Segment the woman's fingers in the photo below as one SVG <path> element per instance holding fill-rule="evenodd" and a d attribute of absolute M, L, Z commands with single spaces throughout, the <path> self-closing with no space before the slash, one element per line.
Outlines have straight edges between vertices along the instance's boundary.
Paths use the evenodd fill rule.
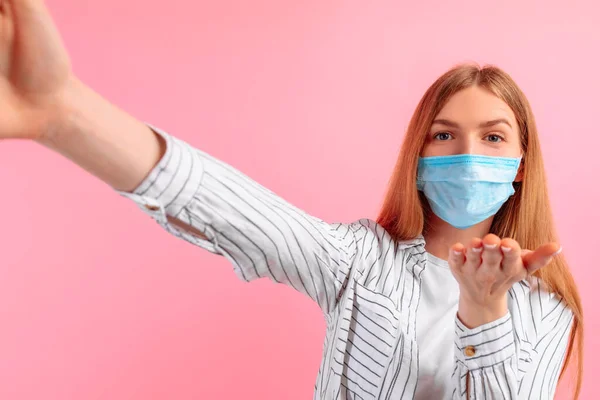
<path fill-rule="evenodd" d="M 524 268 L 530 274 L 548 264 L 554 256 L 560 253 L 561 249 L 556 243 L 545 244 L 534 251 L 521 248 L 518 242 L 510 238 L 500 239 L 497 235 L 489 234 L 482 239 L 473 238 L 467 246 L 457 243 L 450 248 L 448 259 L 449 264 L 453 272 L 465 275 L 476 275 L 485 281 L 492 280 L 501 272 L 508 277 L 518 277 L 519 281 Z"/>
<path fill-rule="evenodd" d="M 465 247 L 460 243 L 455 243 L 450 249 L 448 258 L 448 262 L 451 269 L 455 274 L 461 273 L 463 267 L 465 262 Z"/>
<path fill-rule="evenodd" d="M 473 238 L 469 244 L 466 249 L 466 259 L 465 263 L 463 267 L 463 272 L 466 274 L 475 274 L 480 266 L 481 264 L 481 258 L 483 250 L 483 244 L 481 238 Z"/>
<path fill-rule="evenodd" d="M 501 264 L 502 269 L 503 273 L 507 276 L 514 276 L 518 275 L 522 266 L 521 258 L 522 254 L 521 248 L 519 244 L 514 239 L 506 238 L 501 241 L 500 246 L 500 250 L 503 256 Z"/>
<path fill-rule="evenodd" d="M 530 251 L 524 252 L 523 257 L 522 255 L 523 264 L 527 271 L 530 275 L 539 269 L 547 265 L 551 261 L 554 256 L 559 255 L 563 248 L 556 243 L 548 243 L 539 247 L 534 251 Z"/>
<path fill-rule="evenodd" d="M 501 241 L 499 237 L 493 234 L 487 234 L 483 239 L 483 245 L 484 249 L 482 255 L 482 267 L 490 269 L 495 269 L 499 268 L 502 260 L 502 254 L 500 250 L 500 245 Z"/>

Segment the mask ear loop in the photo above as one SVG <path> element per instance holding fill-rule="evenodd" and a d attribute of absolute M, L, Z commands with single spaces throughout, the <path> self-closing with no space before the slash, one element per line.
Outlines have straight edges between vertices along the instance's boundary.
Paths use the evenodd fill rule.
<path fill-rule="evenodd" d="M 522 157 L 517 173 L 515 180 L 513 183 L 521 183 L 523 179 L 524 171 L 524 158 Z"/>

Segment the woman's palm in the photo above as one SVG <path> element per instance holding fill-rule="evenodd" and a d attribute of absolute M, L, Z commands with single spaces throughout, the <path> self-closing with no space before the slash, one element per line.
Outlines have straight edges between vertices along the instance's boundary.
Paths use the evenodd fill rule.
<path fill-rule="evenodd" d="M 42 0 L 0 0 L 0 138 L 26 138 L 35 139 L 40 137 L 52 119 L 62 91 L 67 85 L 72 75 L 69 57 L 51 17 Z"/>

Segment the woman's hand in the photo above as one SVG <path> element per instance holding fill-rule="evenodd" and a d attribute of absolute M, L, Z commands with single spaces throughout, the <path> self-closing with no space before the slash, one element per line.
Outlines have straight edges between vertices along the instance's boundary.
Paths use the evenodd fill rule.
<path fill-rule="evenodd" d="M 31 139 L 59 153 L 102 180 L 117 190 L 128 191 L 134 190 L 155 166 L 166 150 L 166 144 L 143 122 L 138 120 L 105 99 L 78 79 L 73 72 L 68 54 L 50 13 L 42 0 L 0 0 L 0 139 Z"/>
<path fill-rule="evenodd" d="M 515 283 L 524 279 L 549 263 L 554 256 L 560 253 L 561 249 L 556 243 L 544 244 L 534 251 L 521 249 L 519 244 L 514 239 L 501 239 L 495 235 L 489 234 L 482 239 L 474 238 L 467 247 L 460 243 L 453 245 L 450 250 L 449 263 L 452 273 L 459 284 L 460 290 L 458 317 L 467 327 L 472 328 L 491 322 L 504 316 L 507 311 L 507 292 Z"/>
<path fill-rule="evenodd" d="M 21 139 L 39 139 L 47 130 L 52 129 L 53 122 L 58 119 L 60 112 L 60 96 L 73 77 L 69 57 L 51 17 L 42 0 L 0 0 L 0 139 L 12 138 Z"/>

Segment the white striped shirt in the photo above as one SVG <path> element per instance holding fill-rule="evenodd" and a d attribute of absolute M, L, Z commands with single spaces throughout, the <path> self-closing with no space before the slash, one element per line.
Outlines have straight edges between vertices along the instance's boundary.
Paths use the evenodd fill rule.
<path fill-rule="evenodd" d="M 369 219 L 361 219 L 348 223 L 327 223 L 302 211 L 232 167 L 151 125 L 167 142 L 166 153 L 143 182 L 131 193 L 117 192 L 133 201 L 171 234 L 227 259 L 240 279 L 247 281 L 265 277 L 292 287 L 313 299 L 323 311 L 327 325 L 323 355 L 314 391 L 314 399 L 413 399 L 418 382 L 419 348 L 427 343 L 417 343 L 416 314 L 431 312 L 420 308 L 421 276 L 427 265 L 423 236 L 404 242 L 394 241 L 382 226 Z M 467 399 L 467 379 L 469 375 L 469 399 L 553 399 L 574 316 L 561 299 L 545 290 L 538 278 L 516 283 L 510 290 L 508 298 L 509 313 L 498 320 L 470 330 L 455 317 L 453 352 L 455 367 L 447 372 L 452 383 L 442 398 Z M 179 229 L 167 220 L 167 215 L 202 231 L 206 239 Z"/>

